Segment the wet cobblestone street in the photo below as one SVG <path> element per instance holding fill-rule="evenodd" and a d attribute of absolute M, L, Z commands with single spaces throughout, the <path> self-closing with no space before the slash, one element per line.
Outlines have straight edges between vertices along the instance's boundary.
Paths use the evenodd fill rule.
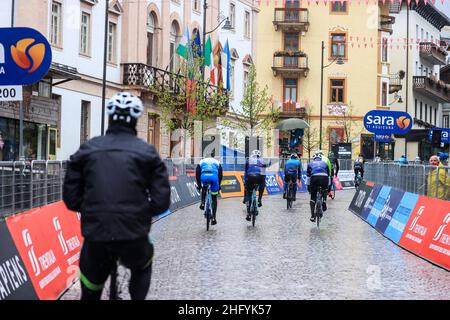
<path fill-rule="evenodd" d="M 218 223 L 207 231 L 204 217 L 196 204 L 178 211 L 156 222 L 152 227 L 151 237 L 155 247 L 152 281 L 147 299 L 280 299 L 450 299 L 450 273 L 400 248 L 347 209 L 355 190 L 337 192 L 336 200 L 328 200 L 328 209 L 323 218 L 320 229 L 309 221 L 309 194 L 298 194 L 292 210 L 287 211 L 285 202 L 280 195 L 265 197 L 254 228 L 245 219 L 244 205 L 241 198 L 219 200 Z M 80 290 L 78 282 L 63 296 L 63 300 L 79 299 Z"/>

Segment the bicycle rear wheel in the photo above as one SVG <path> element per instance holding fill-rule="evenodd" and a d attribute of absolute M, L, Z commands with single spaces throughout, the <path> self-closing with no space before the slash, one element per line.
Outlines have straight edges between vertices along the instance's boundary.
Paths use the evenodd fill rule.
<path fill-rule="evenodd" d="M 256 198 L 256 194 L 254 190 L 253 192 L 252 203 L 251 207 L 252 221 L 252 225 L 254 228 L 255 224 L 256 218 L 257 207 Z"/>

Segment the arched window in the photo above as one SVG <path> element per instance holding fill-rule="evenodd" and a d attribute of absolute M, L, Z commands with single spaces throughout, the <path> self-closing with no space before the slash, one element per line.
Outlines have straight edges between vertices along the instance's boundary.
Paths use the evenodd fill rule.
<path fill-rule="evenodd" d="M 157 55 L 156 52 L 156 20 L 155 16 L 153 12 L 148 13 L 147 22 L 147 64 L 151 66 L 155 66 L 155 59 Z"/>
<path fill-rule="evenodd" d="M 170 65 L 170 71 L 172 72 L 176 72 L 178 67 L 178 56 L 176 53 L 176 49 L 178 45 L 179 40 L 178 31 L 179 29 L 177 21 L 173 21 L 171 26 L 170 35 L 170 58 L 171 56 Z"/>

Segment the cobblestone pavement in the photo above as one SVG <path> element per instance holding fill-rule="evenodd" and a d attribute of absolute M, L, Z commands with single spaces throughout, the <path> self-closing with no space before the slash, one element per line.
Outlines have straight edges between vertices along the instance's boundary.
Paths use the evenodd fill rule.
<path fill-rule="evenodd" d="M 309 219 L 309 203 L 307 194 L 299 194 L 292 210 L 288 211 L 281 195 L 265 197 L 254 228 L 246 221 L 242 199 L 227 199 L 219 201 L 218 223 L 207 232 L 204 217 L 196 204 L 168 216 L 155 223 L 152 228 L 151 237 L 155 247 L 155 254 L 151 287 L 147 299 L 243 299 L 275 299 L 279 300 L 298 299 L 450 299 L 450 273 L 400 248 L 347 209 L 354 193 L 353 189 L 337 192 L 336 199 L 328 201 L 329 210 L 325 213 L 319 230 Z M 78 282 L 63 296 L 64 300 L 78 299 L 80 295 Z"/>

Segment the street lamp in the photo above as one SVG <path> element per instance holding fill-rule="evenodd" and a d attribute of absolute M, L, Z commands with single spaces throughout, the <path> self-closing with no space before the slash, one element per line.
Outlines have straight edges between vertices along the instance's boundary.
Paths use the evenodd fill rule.
<path fill-rule="evenodd" d="M 323 70 L 328 67 L 332 65 L 335 61 L 337 65 L 341 65 L 345 64 L 341 56 L 337 57 L 332 61 L 328 65 L 324 66 L 324 50 L 325 48 L 324 41 L 322 41 L 321 54 L 321 82 L 320 109 L 320 134 L 319 145 L 319 149 L 322 150 L 322 121 L 323 117 L 322 113 L 323 107 Z"/>
<path fill-rule="evenodd" d="M 106 0 L 105 9 L 105 19 L 104 24 L 105 22 L 104 31 L 104 46 L 103 67 L 102 92 L 102 100 L 101 121 L 101 135 L 104 135 L 105 110 L 106 81 L 107 63 L 107 47 L 108 41 L 107 36 L 108 38 L 109 6 L 109 0 Z"/>

